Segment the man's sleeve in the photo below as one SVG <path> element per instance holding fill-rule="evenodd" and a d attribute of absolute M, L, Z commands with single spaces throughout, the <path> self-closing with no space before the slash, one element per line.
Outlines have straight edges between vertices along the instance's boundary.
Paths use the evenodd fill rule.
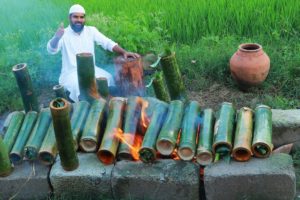
<path fill-rule="evenodd" d="M 60 39 L 58 43 L 58 47 L 56 48 L 52 48 L 50 44 L 50 43 L 52 39 L 50 39 L 47 44 L 47 49 L 48 53 L 53 54 L 57 54 L 61 49 L 62 43 L 62 39 Z"/>
<path fill-rule="evenodd" d="M 112 50 L 114 46 L 118 45 L 117 43 L 108 38 L 97 30 L 95 27 L 92 27 L 92 29 L 94 36 L 94 40 L 97 44 L 102 46 L 105 50 L 108 50 L 112 52 L 114 50 Z"/>

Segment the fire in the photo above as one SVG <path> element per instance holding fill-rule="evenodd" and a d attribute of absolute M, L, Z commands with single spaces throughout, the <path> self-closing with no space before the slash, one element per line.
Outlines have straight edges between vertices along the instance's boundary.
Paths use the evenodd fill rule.
<path fill-rule="evenodd" d="M 140 122 L 143 129 L 145 130 L 147 129 L 150 122 L 150 120 L 147 116 L 146 108 L 147 109 L 149 105 L 149 102 L 141 98 L 141 106 L 142 104 L 141 113 L 141 117 Z"/>

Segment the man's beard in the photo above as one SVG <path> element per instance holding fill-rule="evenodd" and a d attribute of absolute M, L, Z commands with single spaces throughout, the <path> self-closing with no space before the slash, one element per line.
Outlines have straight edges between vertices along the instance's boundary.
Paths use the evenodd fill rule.
<path fill-rule="evenodd" d="M 71 28 L 72 28 L 74 32 L 79 33 L 83 30 L 84 26 L 84 24 L 82 23 L 71 23 Z"/>

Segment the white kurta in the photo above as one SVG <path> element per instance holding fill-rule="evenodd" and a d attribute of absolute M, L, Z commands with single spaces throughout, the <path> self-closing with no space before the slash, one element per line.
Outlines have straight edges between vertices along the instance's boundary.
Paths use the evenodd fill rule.
<path fill-rule="evenodd" d="M 91 53 L 94 58 L 94 64 L 95 62 L 95 54 L 94 56 L 95 48 L 94 43 L 102 46 L 106 50 L 112 51 L 113 47 L 118 44 L 105 36 L 101 33 L 94 27 L 90 26 L 84 26 L 84 28 L 80 34 L 74 32 L 69 25 L 65 30 L 64 34 L 60 40 L 56 49 L 53 49 L 50 44 L 50 39 L 47 45 L 47 51 L 51 54 L 57 54 L 61 49 L 62 57 L 62 66 L 61 73 L 59 79 L 59 84 L 63 85 L 70 93 L 70 98 L 75 101 L 78 101 L 78 97 L 80 93 L 79 90 L 77 71 L 76 54 L 81 53 Z M 115 85 L 112 75 L 100 68 L 95 66 L 95 77 L 103 77 L 107 78 L 109 87 Z"/>

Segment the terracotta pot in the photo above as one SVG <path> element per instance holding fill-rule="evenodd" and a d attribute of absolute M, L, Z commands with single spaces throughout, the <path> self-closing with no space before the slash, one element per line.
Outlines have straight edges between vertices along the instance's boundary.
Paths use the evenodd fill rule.
<path fill-rule="evenodd" d="M 230 62 L 230 66 L 231 74 L 236 81 L 237 81 L 240 86 L 255 86 L 261 84 L 266 78 L 269 72 L 270 66 L 270 60 L 267 54 L 263 50 L 261 45 L 253 43 L 246 43 L 240 45 L 238 50 L 234 54 L 231 58 Z"/>

